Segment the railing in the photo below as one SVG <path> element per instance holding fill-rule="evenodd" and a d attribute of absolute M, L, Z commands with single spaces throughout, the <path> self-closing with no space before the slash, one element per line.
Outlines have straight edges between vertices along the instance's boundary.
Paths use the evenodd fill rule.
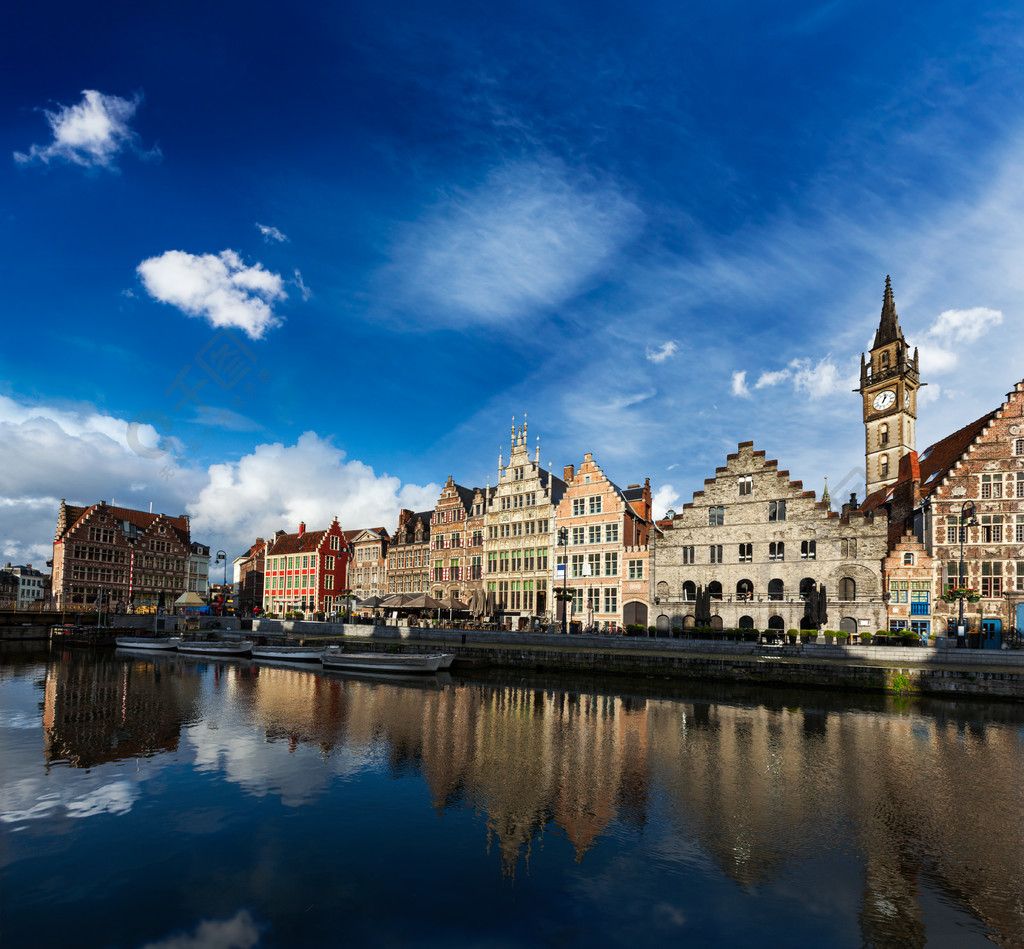
<path fill-rule="evenodd" d="M 927 602 L 911 602 L 911 616 L 917 616 L 930 615 L 930 603 L 926 601 Z"/>

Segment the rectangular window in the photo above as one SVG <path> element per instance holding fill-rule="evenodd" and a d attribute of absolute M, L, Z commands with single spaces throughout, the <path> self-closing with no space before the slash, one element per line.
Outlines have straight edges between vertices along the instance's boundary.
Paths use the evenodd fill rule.
<path fill-rule="evenodd" d="M 1002 515 L 983 515 L 981 518 L 981 543 L 1002 543 Z"/>
<path fill-rule="evenodd" d="M 628 560 L 628 579 L 635 580 L 642 580 L 644 577 L 643 560 Z"/>
<path fill-rule="evenodd" d="M 1002 596 L 1002 562 L 982 562 L 982 588 L 981 592 L 983 597 L 989 597 L 993 598 Z"/>
<path fill-rule="evenodd" d="M 1002 474 L 983 474 L 981 477 L 981 499 L 1002 498 Z"/>
<path fill-rule="evenodd" d="M 1018 472 L 1016 476 L 1016 498 L 1024 498 L 1024 472 Z"/>
<path fill-rule="evenodd" d="M 768 520 L 771 522 L 782 521 L 786 520 L 786 501 L 773 501 L 769 502 L 769 515 Z"/>
<path fill-rule="evenodd" d="M 1024 561 L 1016 561 L 1016 591 L 1024 591 Z"/>
<path fill-rule="evenodd" d="M 601 526 L 590 526 L 588 529 L 588 543 L 593 544 L 597 544 L 601 543 L 601 537 L 602 535 Z"/>
<path fill-rule="evenodd" d="M 573 554 L 571 561 L 571 577 L 576 578 L 583 576 L 584 564 L 584 555 L 580 554 Z"/>
<path fill-rule="evenodd" d="M 323 565 L 325 570 L 330 571 L 334 570 L 335 566 L 335 557 L 331 555 L 325 555 Z"/>
<path fill-rule="evenodd" d="M 604 576 L 618 576 L 618 552 L 607 552 L 604 556 Z"/>
<path fill-rule="evenodd" d="M 784 542 L 771 542 L 769 546 L 769 561 L 784 561 L 785 557 L 785 547 Z"/>
<path fill-rule="evenodd" d="M 584 516 L 585 514 L 586 502 L 584 498 L 574 498 L 572 501 L 572 515 L 575 517 Z"/>
<path fill-rule="evenodd" d="M 604 613 L 609 614 L 617 613 L 617 588 L 611 587 L 604 590 Z"/>
<path fill-rule="evenodd" d="M 714 564 L 723 562 L 723 545 L 710 545 L 709 550 L 710 563 Z"/>
<path fill-rule="evenodd" d="M 1024 543 L 1024 515 L 1016 515 L 1015 532 L 1015 543 Z"/>
<path fill-rule="evenodd" d="M 588 511 L 589 514 L 598 514 L 602 513 L 602 498 L 599 496 L 589 498 Z"/>
<path fill-rule="evenodd" d="M 586 576 L 601 576 L 601 554 L 589 554 L 587 567 L 588 569 Z"/>
<path fill-rule="evenodd" d="M 308 569 L 309 565 L 309 556 L 307 555 L 303 557 L 302 564 L 303 567 Z"/>
<path fill-rule="evenodd" d="M 619 536 L 619 527 L 618 523 L 614 523 L 605 525 L 605 543 L 618 542 Z"/>
<path fill-rule="evenodd" d="M 582 545 L 585 541 L 585 529 L 582 527 L 574 527 L 572 530 L 572 545 Z"/>
<path fill-rule="evenodd" d="M 330 542 L 330 549 L 336 551 L 340 549 L 340 538 L 336 535 L 332 535 Z"/>
<path fill-rule="evenodd" d="M 724 523 L 724 506 L 713 506 L 709 508 L 709 526 L 722 526 Z"/>
<path fill-rule="evenodd" d="M 537 562 L 536 569 L 541 570 L 546 570 L 548 567 L 548 550 L 545 548 L 537 550 Z"/>
<path fill-rule="evenodd" d="M 739 496 L 748 496 L 752 494 L 752 476 L 741 476 L 738 480 Z"/>
<path fill-rule="evenodd" d="M 684 565 L 690 565 L 695 563 L 695 546 L 684 546 L 682 549 L 682 560 Z"/>
<path fill-rule="evenodd" d="M 334 588 L 334 574 L 327 574 L 324 578 L 324 588 L 330 590 Z"/>
<path fill-rule="evenodd" d="M 895 603 L 908 603 L 908 581 L 891 581 L 889 585 L 890 598 L 890 602 Z"/>
<path fill-rule="evenodd" d="M 748 543 L 739 545 L 739 555 L 738 559 L 740 563 L 752 563 L 752 544 Z"/>
<path fill-rule="evenodd" d="M 816 540 L 801 541 L 801 559 L 806 560 L 812 560 L 816 559 Z"/>

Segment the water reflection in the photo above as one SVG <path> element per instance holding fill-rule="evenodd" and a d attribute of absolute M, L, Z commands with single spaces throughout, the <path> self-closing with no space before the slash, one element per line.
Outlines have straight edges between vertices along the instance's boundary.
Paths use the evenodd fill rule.
<path fill-rule="evenodd" d="M 1019 893 L 1024 892 L 1024 754 L 1021 710 L 1008 706 L 905 705 L 804 694 L 781 706 L 782 693 L 745 702 L 691 690 L 685 696 L 567 691 L 553 683 L 508 685 L 461 681 L 412 687 L 240 662 L 208 664 L 175 657 L 117 657 L 103 659 L 70 657 L 47 665 L 43 686 L 43 754 L 46 764 L 90 768 L 141 756 L 186 755 L 195 771 L 218 774 L 255 798 L 276 797 L 290 809 L 311 805 L 369 771 L 422 782 L 434 813 L 474 812 L 483 828 L 478 845 L 497 853 L 506 880 L 524 872 L 547 833 L 566 841 L 581 875 L 579 885 L 597 889 L 602 881 L 586 875 L 598 849 L 644 838 L 651 863 L 630 872 L 678 875 L 680 883 L 713 867 L 744 894 L 806 885 L 807 866 L 816 868 L 811 892 L 823 913 L 853 893 L 863 944 L 925 946 L 929 900 L 944 899 L 989 929 L 997 945 L 1024 945 Z M 68 816 L 124 813 L 139 794 L 138 784 L 123 778 L 67 803 Z M 669 925 L 683 925 L 682 911 L 669 901 L 655 907 Z M 34 815 L 9 810 L 8 822 Z"/>

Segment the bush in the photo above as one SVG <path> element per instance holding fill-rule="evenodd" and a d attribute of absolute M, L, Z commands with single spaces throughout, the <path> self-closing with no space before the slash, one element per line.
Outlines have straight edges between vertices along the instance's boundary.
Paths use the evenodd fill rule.
<path fill-rule="evenodd" d="M 657 632 L 657 626 L 651 625 L 646 628 L 648 632 L 651 636 L 655 636 Z"/>
<path fill-rule="evenodd" d="M 872 641 L 873 637 L 871 633 L 865 631 L 860 634 L 861 643 L 865 645 L 870 645 Z"/>
<path fill-rule="evenodd" d="M 799 635 L 799 631 L 794 628 L 792 628 L 787 630 L 787 635 L 791 636 L 795 636 Z"/>

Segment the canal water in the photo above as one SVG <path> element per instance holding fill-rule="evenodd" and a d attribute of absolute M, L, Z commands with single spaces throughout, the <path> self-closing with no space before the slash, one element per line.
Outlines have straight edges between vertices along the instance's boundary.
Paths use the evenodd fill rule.
<path fill-rule="evenodd" d="M 726 688 L 656 681 L 544 679 L 521 675 L 400 681 L 363 679 L 304 668 L 123 653 L 0 653 L 0 862 L 2 866 L 0 941 L 6 949 L 41 946 L 206 949 L 309 946 L 568 947 L 679 945 L 698 947 L 1024 947 L 1024 710 L 1017 706 Z"/>

